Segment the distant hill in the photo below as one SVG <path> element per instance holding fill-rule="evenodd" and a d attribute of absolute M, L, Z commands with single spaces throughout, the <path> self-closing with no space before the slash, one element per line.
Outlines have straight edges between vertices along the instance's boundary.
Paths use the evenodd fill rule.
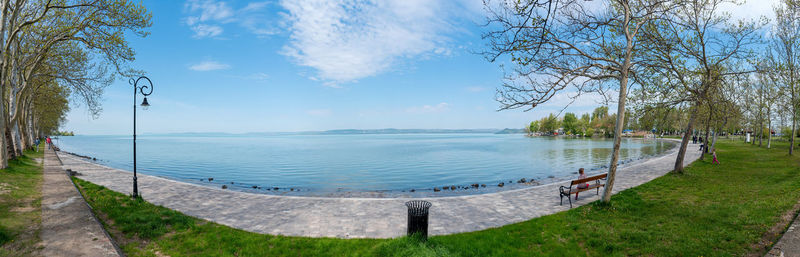
<path fill-rule="evenodd" d="M 386 129 L 369 129 L 365 130 L 355 129 L 330 130 L 318 132 L 310 132 L 316 134 L 439 134 L 462 133 L 495 133 L 499 130 L 495 129 L 397 129 L 390 128 Z"/>
<path fill-rule="evenodd" d="M 494 133 L 497 134 L 521 134 L 528 133 L 524 130 L 526 129 L 516 129 L 506 128 L 502 130 Z"/>
<path fill-rule="evenodd" d="M 502 130 L 498 129 L 401 129 L 388 128 L 384 129 L 346 129 L 319 131 L 285 132 L 260 132 L 238 133 L 212 132 L 188 132 L 176 133 L 154 134 L 148 133 L 144 135 L 155 136 L 185 136 L 194 137 L 198 136 L 219 137 L 263 136 L 284 135 L 340 135 L 363 134 L 449 134 L 464 133 L 507 134 L 525 133 L 524 129 L 506 129 Z"/>

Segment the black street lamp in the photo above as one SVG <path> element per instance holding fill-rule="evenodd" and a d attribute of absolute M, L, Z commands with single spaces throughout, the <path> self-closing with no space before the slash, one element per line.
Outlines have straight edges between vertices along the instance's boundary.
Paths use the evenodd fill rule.
<path fill-rule="evenodd" d="M 137 198 L 141 197 L 138 191 L 137 175 L 136 160 L 136 116 L 137 102 L 136 98 L 137 92 L 142 94 L 144 96 L 144 100 L 141 104 L 142 110 L 147 110 L 150 105 L 148 102 L 146 97 L 152 93 L 153 89 L 153 85 L 149 78 L 145 76 L 142 76 L 135 80 L 131 78 L 128 83 L 134 86 L 134 95 L 133 118 L 133 171 L 134 175 L 133 180 L 133 197 Z M 142 79 L 145 79 L 149 85 L 138 86 L 138 82 Z M 146 89 L 150 91 L 145 92 Z"/>

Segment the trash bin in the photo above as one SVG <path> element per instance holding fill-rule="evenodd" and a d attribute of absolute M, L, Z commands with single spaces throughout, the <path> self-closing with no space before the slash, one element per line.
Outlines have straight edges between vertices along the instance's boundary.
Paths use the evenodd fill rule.
<path fill-rule="evenodd" d="M 427 239 L 428 224 L 429 210 L 432 204 L 430 202 L 421 200 L 414 200 L 404 203 L 408 208 L 408 228 L 407 233 L 409 236 L 416 233 L 421 235 L 423 239 Z"/>

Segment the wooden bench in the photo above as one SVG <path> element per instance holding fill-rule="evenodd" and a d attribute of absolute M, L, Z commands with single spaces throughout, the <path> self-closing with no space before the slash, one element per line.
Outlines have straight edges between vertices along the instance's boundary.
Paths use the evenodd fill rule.
<path fill-rule="evenodd" d="M 572 180 L 569 187 L 565 186 L 560 186 L 559 191 L 561 200 L 559 204 L 563 204 L 563 198 L 565 195 L 568 199 L 570 204 L 570 208 L 572 208 L 571 198 L 571 194 L 576 194 L 580 192 L 587 191 L 593 189 L 597 189 L 597 195 L 599 195 L 599 188 L 604 187 L 604 183 L 600 184 L 600 180 L 606 180 L 608 173 L 603 174 L 576 180 Z M 592 181 L 596 182 L 594 184 L 590 184 L 585 188 L 578 188 L 578 185 L 585 184 Z M 577 200 L 577 194 L 576 197 Z"/>

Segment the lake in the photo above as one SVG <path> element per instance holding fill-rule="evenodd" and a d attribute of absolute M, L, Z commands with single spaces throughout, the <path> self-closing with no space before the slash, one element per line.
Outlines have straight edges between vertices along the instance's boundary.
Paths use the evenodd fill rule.
<path fill-rule="evenodd" d="M 436 196 L 483 193 L 535 185 L 515 183 L 520 179 L 534 180 L 538 183 L 576 177 L 577 168 L 584 167 L 588 174 L 605 172 L 613 143 L 611 139 L 587 139 L 556 137 L 528 137 L 518 134 L 502 135 L 486 133 L 467 134 L 378 134 L 332 135 L 281 134 L 269 135 L 146 135 L 137 137 L 137 167 L 139 173 L 215 187 L 225 184 L 231 189 L 271 194 L 317 196 L 376 196 L 381 197 Z M 130 136 L 73 136 L 60 138 L 54 142 L 64 151 L 95 157 L 99 164 L 132 171 L 132 144 Z M 673 147 L 673 142 L 651 139 L 623 139 L 620 160 L 626 163 L 662 154 Z M 457 189 L 433 193 L 433 187 L 456 185 Z M 485 184 L 487 187 L 467 188 L 473 184 Z M 507 185 L 498 187 L 500 181 Z"/>

